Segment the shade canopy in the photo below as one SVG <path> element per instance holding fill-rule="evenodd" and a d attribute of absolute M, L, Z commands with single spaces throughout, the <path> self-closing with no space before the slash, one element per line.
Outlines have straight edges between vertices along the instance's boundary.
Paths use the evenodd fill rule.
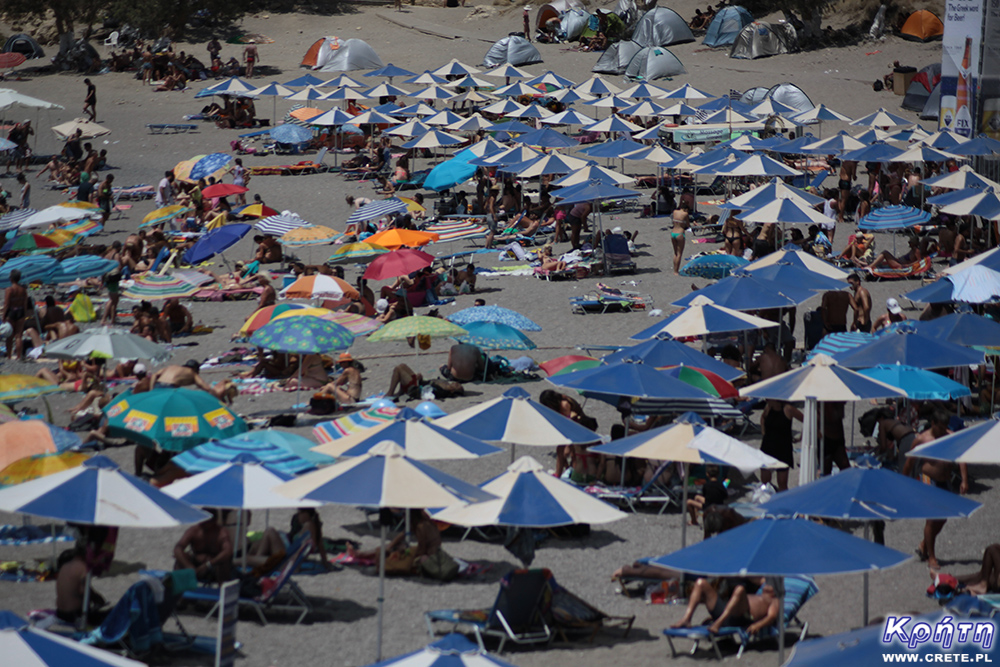
<path fill-rule="evenodd" d="M 910 400 L 950 400 L 971 395 L 970 389 L 966 386 L 937 373 L 930 371 L 900 364 L 886 364 L 859 371 L 863 375 L 900 389 Z"/>
<path fill-rule="evenodd" d="M 71 665 L 75 667 L 144 667 L 145 664 L 55 633 L 33 627 L 10 611 L 0 611 L 0 654 L 4 655 L 6 664 L 22 667 L 63 667 Z"/>
<path fill-rule="evenodd" d="M 1000 323 L 985 317 L 970 313 L 953 313 L 948 315 L 928 321 L 918 323 L 917 327 L 920 332 L 935 338 L 942 339 L 955 344 L 974 347 L 1000 347 Z"/>
<path fill-rule="evenodd" d="M 138 360 L 142 359 L 161 362 L 170 358 L 171 352 L 165 347 L 122 329 L 108 327 L 92 329 L 46 344 L 45 355 L 57 359 L 75 359 Z"/>
<path fill-rule="evenodd" d="M 230 462 L 207 471 L 174 482 L 164 488 L 166 494 L 195 506 L 251 510 L 318 506 L 320 503 L 292 499 L 274 492 L 275 487 L 292 479 L 292 476 L 262 462 L 251 454 L 241 454 Z"/>
<path fill-rule="evenodd" d="M 831 357 L 821 354 L 815 356 L 800 368 L 794 369 L 741 389 L 742 396 L 788 401 L 801 401 L 812 398 L 822 401 L 853 401 L 906 396 L 902 391 L 888 384 L 871 379 L 837 364 Z"/>
<path fill-rule="evenodd" d="M 716 305 L 706 296 L 700 296 L 692 300 L 689 306 L 669 316 L 660 323 L 653 336 L 667 335 L 673 338 L 680 338 L 692 336 L 701 336 L 716 333 L 726 333 L 775 327 L 779 323 Z"/>
<path fill-rule="evenodd" d="M 310 451 L 315 443 L 301 436 L 272 429 L 265 429 L 249 432 L 222 440 L 209 441 L 174 457 L 171 462 L 191 474 L 201 473 L 229 463 L 241 455 L 250 454 L 263 463 L 285 474 L 294 475 L 313 470 L 320 464 L 333 463 L 332 458 Z"/>
<path fill-rule="evenodd" d="M 145 446 L 180 452 L 213 439 L 222 439 L 240 434 L 247 430 L 247 424 L 209 392 L 185 388 L 155 388 L 151 391 L 134 394 L 127 392 L 120 395 L 103 410 L 108 420 L 109 434 L 113 437 L 122 437 Z"/>
<path fill-rule="evenodd" d="M 956 463 L 995 464 L 1000 463 L 1000 450 L 997 446 L 997 440 L 1000 436 L 1000 422 L 989 420 L 919 446 L 908 452 L 906 456 L 947 461 Z"/>
<path fill-rule="evenodd" d="M 751 273 L 743 273 L 739 275 L 733 275 L 689 294 L 675 301 L 671 305 L 683 307 L 691 305 L 695 299 L 701 296 L 710 300 L 716 305 L 740 311 L 766 309 L 792 308 L 816 296 L 814 291 L 794 285 L 783 284 L 759 278 Z M 747 265 L 746 269 L 753 265 Z"/>
<path fill-rule="evenodd" d="M 447 317 L 450 321 L 461 326 L 475 322 L 493 322 L 506 325 L 521 331 L 542 331 L 541 326 L 525 316 L 513 310 L 495 305 L 469 307 L 458 311 Z"/>
<path fill-rule="evenodd" d="M 839 365 L 849 368 L 868 368 L 887 363 L 898 363 L 924 369 L 946 368 L 956 366 L 982 364 L 984 357 L 982 353 L 924 334 L 913 325 L 908 323 L 902 323 L 894 329 L 859 347 L 838 354 L 834 357 Z"/>
<path fill-rule="evenodd" d="M 612 363 L 630 358 L 637 358 L 656 368 L 679 365 L 691 366 L 711 371 L 726 380 L 731 381 L 743 376 L 743 372 L 695 349 L 679 341 L 655 338 L 660 322 L 632 336 L 631 340 L 645 341 L 608 354 L 601 359 L 606 363 Z"/>

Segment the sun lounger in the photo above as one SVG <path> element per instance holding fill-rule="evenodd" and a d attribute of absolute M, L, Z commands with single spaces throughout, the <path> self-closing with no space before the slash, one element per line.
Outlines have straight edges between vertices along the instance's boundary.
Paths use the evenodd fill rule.
<path fill-rule="evenodd" d="M 203 289 L 195 293 L 191 298 L 197 301 L 228 301 L 245 300 L 257 298 L 264 289 L 260 287 L 253 288 L 219 289 Z"/>
<path fill-rule="evenodd" d="M 548 281 L 575 280 L 577 277 L 577 272 L 575 268 L 569 268 L 560 271 L 550 270 L 545 270 L 540 267 L 535 267 L 533 270 L 534 277 Z M 573 301 L 571 298 L 571 306 Z"/>
<path fill-rule="evenodd" d="M 267 625 L 266 611 L 290 611 L 299 613 L 295 623 L 299 624 L 314 609 L 308 598 L 292 578 L 292 574 L 299 568 L 313 549 L 312 538 L 307 536 L 292 553 L 286 557 L 267 586 L 263 586 L 263 594 L 252 598 L 240 597 L 239 604 L 252 607 L 257 614 L 262 625 Z M 211 617 L 219 607 L 220 588 L 200 587 L 192 591 L 185 592 L 182 599 L 188 601 L 214 603 L 205 618 Z M 279 600 L 287 589 L 286 601 Z"/>
<path fill-rule="evenodd" d="M 623 273 L 633 273 L 636 269 L 636 263 L 632 260 L 628 245 L 628 240 L 621 234 L 613 234 L 609 233 L 602 239 L 603 250 L 605 254 L 605 267 L 608 274 Z"/>
<path fill-rule="evenodd" d="M 652 297 L 637 292 L 621 290 L 598 282 L 597 291 L 581 297 L 570 297 L 572 312 L 582 314 L 590 313 L 625 312 L 636 310 L 645 310 L 652 307 Z"/>
<path fill-rule="evenodd" d="M 672 462 L 663 462 L 654 472 L 650 479 L 640 487 L 610 486 L 602 484 L 588 486 L 584 488 L 587 493 L 607 502 L 615 503 L 626 507 L 634 513 L 638 511 L 638 507 L 641 503 L 661 505 L 658 514 L 662 514 L 671 504 L 680 507 L 680 501 L 676 493 L 662 485 L 658 480 Z"/>
<path fill-rule="evenodd" d="M 889 267 L 867 268 L 865 270 L 872 280 L 883 280 L 906 279 L 922 276 L 926 276 L 931 270 L 933 257 L 928 256 L 910 265 L 895 269 Z"/>
<path fill-rule="evenodd" d="M 549 613 L 553 630 L 564 641 L 570 641 L 570 635 L 587 635 L 587 641 L 592 642 L 600 630 L 606 627 L 616 626 L 623 628 L 623 637 L 627 637 L 635 620 L 635 616 L 611 616 L 561 586 L 551 577 L 548 582 L 552 592 Z"/>
<path fill-rule="evenodd" d="M 740 645 L 736 658 L 740 658 L 748 644 L 771 639 L 777 639 L 779 630 L 775 624 L 752 636 L 748 634 L 745 628 L 724 626 L 716 633 L 710 633 L 707 625 L 684 628 L 668 628 L 662 632 L 667 638 L 673 658 L 678 655 L 673 643 L 673 639 L 688 639 L 694 642 L 690 653 L 694 655 L 702 641 L 710 642 L 717 658 L 722 660 L 722 654 L 719 645 L 720 640 L 728 638 L 739 641 Z M 799 628 L 798 637 L 800 642 L 805 636 L 808 629 L 808 623 L 803 623 L 797 616 L 802 606 L 819 591 L 812 577 L 784 577 L 785 592 L 784 597 L 784 628 Z"/>
<path fill-rule="evenodd" d="M 197 131 L 198 126 L 193 124 L 147 124 L 146 126 L 149 130 L 151 134 L 177 134 Z"/>

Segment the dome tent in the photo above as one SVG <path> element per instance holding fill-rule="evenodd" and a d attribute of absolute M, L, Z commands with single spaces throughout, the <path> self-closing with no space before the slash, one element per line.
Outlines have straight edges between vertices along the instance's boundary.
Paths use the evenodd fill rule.
<path fill-rule="evenodd" d="M 730 58 L 753 59 L 780 54 L 789 53 L 797 49 L 797 35 L 794 27 L 787 23 L 770 23 L 755 21 L 744 27 L 735 40 L 729 54 Z"/>
<path fill-rule="evenodd" d="M 490 47 L 483 60 L 482 67 L 493 68 L 505 64 L 520 66 L 541 63 L 542 59 L 538 50 L 524 38 L 516 35 L 510 35 L 499 40 Z"/>
<path fill-rule="evenodd" d="M 704 45 L 712 48 L 731 45 L 744 27 L 753 21 L 753 15 L 742 6 L 734 5 L 722 8 L 716 15 L 708 27 L 703 43 Z"/>
<path fill-rule="evenodd" d="M 908 40 L 926 42 L 937 39 L 943 39 L 944 27 L 939 17 L 927 10 L 920 10 L 912 13 L 903 25 L 900 31 L 900 36 Z"/>
<path fill-rule="evenodd" d="M 44 52 L 42 48 L 35 39 L 24 33 L 16 34 L 7 39 L 0 53 L 21 53 L 27 59 L 44 58 Z"/>
<path fill-rule="evenodd" d="M 566 40 L 571 41 L 577 40 L 588 29 L 591 16 L 585 10 L 573 8 L 565 12 L 562 16 L 560 29 L 565 36 Z"/>
<path fill-rule="evenodd" d="M 939 81 L 934 87 L 927 99 L 922 109 L 919 114 L 919 118 L 923 120 L 939 120 L 940 112 L 941 84 Z"/>
<path fill-rule="evenodd" d="M 743 93 L 739 101 L 751 107 L 756 105 L 765 100 L 770 89 L 765 86 L 758 86 L 750 89 Z"/>
<path fill-rule="evenodd" d="M 544 4 L 540 7 L 536 16 L 536 28 L 540 29 L 544 27 L 545 23 L 552 18 L 561 18 L 571 9 L 585 10 L 585 4 L 580 0 L 553 0 L 555 1 Z"/>
<path fill-rule="evenodd" d="M 771 87 L 764 98 L 769 98 L 777 102 L 796 109 L 802 112 L 810 110 L 815 106 L 811 101 L 809 97 L 801 88 L 794 84 L 788 82 L 784 82 Z"/>
<path fill-rule="evenodd" d="M 941 62 L 936 62 L 923 68 L 915 75 L 906 91 L 901 104 L 902 108 L 913 111 L 922 111 L 934 88 L 941 79 Z"/>
<path fill-rule="evenodd" d="M 352 39 L 342 40 L 336 37 L 324 37 L 314 42 L 304 57 L 299 66 L 321 71 L 347 71 L 378 68 L 384 65 L 372 47 L 360 39 Z"/>
<path fill-rule="evenodd" d="M 643 47 L 633 56 L 625 70 L 626 78 L 649 81 L 684 74 L 686 70 L 680 60 L 671 52 L 663 47 Z"/>
<path fill-rule="evenodd" d="M 605 74 L 620 75 L 624 73 L 632 59 L 643 47 L 633 41 L 623 41 L 610 45 L 600 57 L 595 65 L 592 69 L 592 72 Z"/>
<path fill-rule="evenodd" d="M 693 34 L 685 21 L 673 10 L 663 7 L 655 7 L 645 13 L 638 22 L 632 35 L 632 40 L 636 42 L 641 46 L 669 46 L 675 44 L 695 41 Z"/>

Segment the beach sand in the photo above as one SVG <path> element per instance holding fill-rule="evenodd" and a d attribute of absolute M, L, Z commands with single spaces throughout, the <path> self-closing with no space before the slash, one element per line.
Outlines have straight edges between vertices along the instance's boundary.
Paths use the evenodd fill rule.
<path fill-rule="evenodd" d="M 560 583 L 610 614 L 637 614 L 636 625 L 626 640 L 613 631 L 599 634 L 593 643 L 554 644 L 549 648 L 514 650 L 504 657 L 523 667 L 617 664 L 657 664 L 670 654 L 660 631 L 681 617 L 680 607 L 652 606 L 617 595 L 610 577 L 614 569 L 638 558 L 671 552 L 680 546 L 681 517 L 676 511 L 660 516 L 646 511 L 595 529 L 587 540 L 548 539 L 540 546 L 533 566 L 551 568 Z M 384 60 L 417 72 L 438 67 L 453 57 L 477 66 L 492 41 L 521 28 L 520 9 L 469 21 L 473 8 L 409 7 L 397 14 L 390 7 L 346 6 L 342 15 L 278 14 L 247 16 L 241 27 L 276 40 L 260 47 L 261 65 L 281 70 L 255 81 L 286 81 L 302 73 L 297 64 L 311 43 L 325 34 L 366 39 Z M 894 59 L 920 68 L 940 58 L 940 43 L 917 44 L 890 37 L 884 41 L 751 61 L 733 60 L 696 42 L 671 48 L 690 72 L 662 86 L 670 88 L 687 82 L 717 94 L 788 81 L 799 84 L 812 99 L 856 118 L 883 106 L 898 114 L 900 97 L 870 88 Z M 484 278 L 479 281 L 485 301 L 514 308 L 540 323 L 544 330 L 530 335 L 540 348 L 532 354 L 540 362 L 572 351 L 579 345 L 620 344 L 652 321 L 644 314 L 571 315 L 567 298 L 588 293 L 599 279 L 649 294 L 659 309 L 706 281 L 674 277 L 669 270 L 671 255 L 664 219 L 640 219 L 631 215 L 604 217 L 604 225 L 640 231 L 636 275 L 554 283 L 523 277 Z M 319 610 L 298 627 L 279 618 L 263 628 L 245 613 L 238 631 L 245 667 L 367 664 L 374 661 L 377 581 L 370 573 L 347 568 L 344 572 L 297 578 Z M 166 169 L 195 154 L 226 150 L 238 133 L 201 123 L 197 133 L 166 136 L 148 135 L 145 123 L 177 123 L 206 104 L 188 92 L 155 93 L 128 74 L 97 75 L 99 120 L 114 132 L 93 142 L 108 149 L 117 184 L 156 183 Z M 445 585 L 414 579 L 390 580 L 386 587 L 384 657 L 419 649 L 429 641 L 421 613 L 428 609 L 491 606 L 499 580 L 516 562 L 499 544 L 448 540 L 444 547 L 455 556 L 492 565 L 484 575 Z M 271 207 L 296 211 L 307 220 L 341 229 L 349 211 L 344 196 L 372 194 L 372 183 L 347 182 L 335 174 L 292 177 L 256 176 L 250 185 Z M 987 505 L 970 520 L 948 522 L 937 544 L 946 571 L 963 573 L 977 568 L 984 547 L 994 541 L 998 507 L 994 468 L 973 466 L 973 497 Z M 95 586 L 113 601 L 135 580 L 138 568 L 171 568 L 172 548 L 182 530 L 122 530 L 113 575 L 97 579 Z M 861 625 L 862 576 L 822 577 L 819 595 L 801 612 L 812 636 L 842 632 Z M 915 560 L 871 577 L 871 618 L 897 611 L 931 611 L 938 605 L 923 594 L 929 582 L 927 566 Z M 417 355 L 403 343 L 375 344 L 359 338 L 351 352 L 366 365 L 365 394 L 385 390 L 391 368 L 402 361 L 430 377 L 444 360 L 449 344 L 436 340 L 429 352 Z M 65 105 L 66 111 L 40 113 L 37 152 L 58 150 L 49 126 L 80 116 L 85 87 L 77 74 L 45 74 L 10 84 L 14 89 Z M 194 345 L 176 349 L 174 360 L 203 359 L 228 350 L 230 337 L 254 308 L 253 302 L 188 303 L 196 321 L 217 328 L 213 334 L 186 339 Z M 539 45 L 545 63 L 527 68 L 533 74 L 550 69 L 579 82 L 586 78 L 598 55 L 577 52 L 564 45 Z M 21 613 L 54 606 L 53 583 L 0 584 L 0 606 Z M 378 540 L 354 508 L 326 507 L 321 510 L 326 535 L 359 539 L 367 549 Z M 500 473 L 511 460 L 506 452 L 482 460 L 438 463 L 440 468 L 477 484 Z M 147 200 L 112 220 L 95 244 L 124 238 L 155 205 Z M 280 411 L 296 402 L 291 393 L 238 398 L 235 409 L 247 415 Z M 886 545 L 911 554 L 922 537 L 923 521 L 888 525 Z M 506 385 L 472 384 L 466 397 L 441 402 L 450 413 L 499 395 Z M 883 312 L 885 299 L 913 289 L 918 283 L 872 283 L 876 317 Z M 0 548 L 0 562 L 48 557 L 52 547 Z M 772 665 L 778 660 L 772 645 L 748 649 L 742 665 Z M 604 434 L 618 418 L 612 407 L 590 402 L 586 406 L 598 419 Z M 45 190 L 34 180 L 33 204 L 39 208 L 65 200 L 61 193 Z M 74 395 L 50 399 L 57 424 L 66 425 Z M 214 624 L 188 612 L 182 618 L 191 631 L 214 635 Z M 131 471 L 132 447 L 108 450 L 107 454 Z M 445 315 L 471 305 L 475 296 L 465 294 L 441 310 Z M 42 364 L 7 363 L 3 372 L 35 372 Z M 230 260 L 250 255 L 250 237 L 227 253 Z M 322 261 L 333 248 L 324 247 L 298 253 L 314 262 Z M 244 158 L 246 165 L 282 164 L 288 157 Z M 552 450 L 520 448 L 552 467 Z M 303 416 L 295 432 L 308 436 L 317 418 Z M 692 15 L 695 3 L 685 0 L 672 5 L 685 17 Z M 286 527 L 289 512 L 271 512 L 271 524 Z M 536 396 L 550 384 L 544 381 L 520 385 Z M 176 46 L 204 57 L 204 44 Z M 270 99 L 257 103 L 260 116 L 270 115 Z M 495 256 L 481 255 L 480 266 L 498 266 Z M 196 658 L 177 658 L 174 665 L 205 664 Z M 627 172 L 651 172 L 650 166 L 631 163 Z M 689 243 L 686 254 L 716 247 Z M 252 529 L 263 529 L 263 512 L 255 514 Z M 20 516 L 0 515 L 0 523 L 20 523 Z M 846 128 L 826 123 L 823 137 Z M 431 252 L 447 254 L 460 247 L 431 247 Z M 845 224 L 835 245 L 842 248 L 848 232 Z M 238 47 L 226 44 L 223 56 L 237 55 Z M 227 372 L 208 372 L 210 381 L 225 378 Z M 798 310 L 800 314 L 819 305 L 818 298 Z M 429 33 L 435 32 L 463 36 L 450 40 Z M 0 184 L 13 191 L 14 181 L 8 176 Z M 879 237 L 880 248 L 891 247 L 889 237 Z M 700 529 L 691 529 L 688 540 L 700 539 Z M 348 268 L 348 280 L 356 278 L 358 269 Z M 280 114 L 290 103 L 278 100 Z M 679 664 L 697 664 L 686 656 Z"/>

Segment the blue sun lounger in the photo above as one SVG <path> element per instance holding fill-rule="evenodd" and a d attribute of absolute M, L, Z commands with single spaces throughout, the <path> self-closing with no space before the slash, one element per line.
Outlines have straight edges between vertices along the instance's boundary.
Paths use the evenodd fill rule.
<path fill-rule="evenodd" d="M 194 124 L 147 124 L 146 126 L 149 130 L 151 134 L 174 134 L 192 132 L 197 131 L 198 126 Z"/>

